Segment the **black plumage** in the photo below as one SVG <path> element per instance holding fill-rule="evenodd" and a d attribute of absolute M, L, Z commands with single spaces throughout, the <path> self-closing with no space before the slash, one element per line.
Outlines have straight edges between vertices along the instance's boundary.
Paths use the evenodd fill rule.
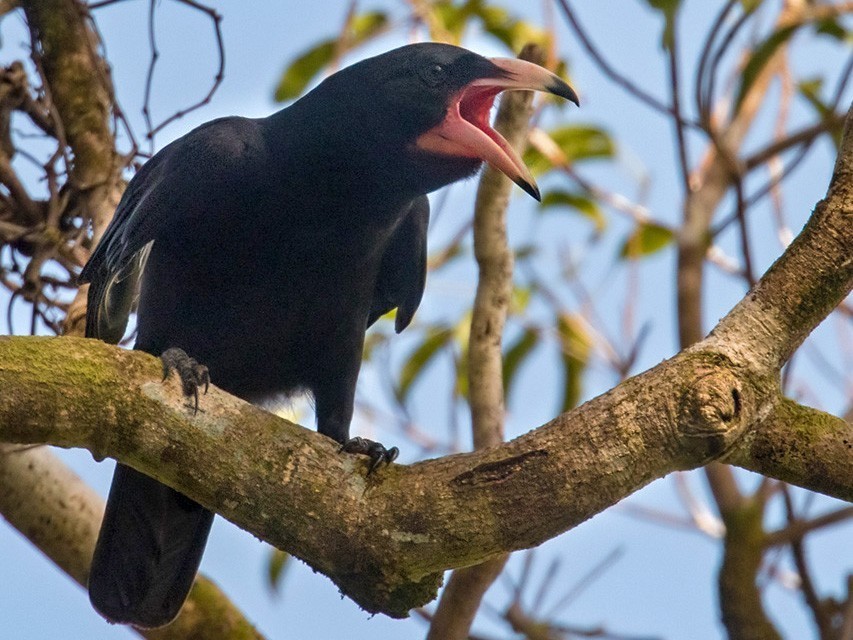
<path fill-rule="evenodd" d="M 475 173 L 484 159 L 493 163 L 531 193 L 537 193 L 529 174 L 488 126 L 488 112 L 496 93 L 505 88 L 535 88 L 577 100 L 569 87 L 543 69 L 515 61 L 490 60 L 456 47 L 429 43 L 404 47 L 354 65 L 333 75 L 296 103 L 265 119 L 223 118 L 203 125 L 158 152 L 131 180 L 112 221 L 80 277 L 90 282 L 87 335 L 116 343 L 122 337 L 131 311 L 136 308 L 138 333 L 135 348 L 158 356 L 177 347 L 208 367 L 212 383 L 250 402 L 261 402 L 302 388 L 314 394 L 318 431 L 346 445 L 366 328 L 383 314 L 397 307 L 396 330 L 407 327 L 420 302 L 425 284 L 429 206 L 426 193 Z M 112 621 L 151 627 L 167 623 L 178 613 L 197 569 L 214 514 L 184 496 L 125 465 L 118 464 L 88 584 L 93 605 Z M 391 457 L 379 444 L 371 447 L 374 463 Z"/>

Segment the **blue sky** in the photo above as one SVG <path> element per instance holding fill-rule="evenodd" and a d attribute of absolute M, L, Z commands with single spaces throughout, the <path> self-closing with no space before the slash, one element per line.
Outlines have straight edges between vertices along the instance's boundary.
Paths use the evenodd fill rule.
<path fill-rule="evenodd" d="M 622 552 L 618 563 L 561 612 L 561 619 L 579 626 L 605 624 L 612 632 L 694 640 L 720 638 L 713 579 L 720 553 L 719 544 L 701 535 L 637 519 L 618 505 L 537 550 L 533 584 L 555 557 L 562 560 L 551 603 L 616 548 Z M 277 597 L 264 586 L 268 546 L 217 517 L 201 570 L 214 579 L 270 639 L 404 639 L 424 637 L 426 625 L 415 619 L 400 621 L 366 614 L 338 594 L 332 582 L 295 562 Z M 157 138 L 158 148 L 206 120 L 225 115 L 263 116 L 277 109 L 270 96 L 283 68 L 298 52 L 339 30 L 346 2 L 216 2 L 222 16 L 227 63 L 225 80 L 212 103 L 168 127 Z M 571 60 L 573 84 L 582 96 L 582 110 L 564 110 L 561 119 L 606 126 L 620 143 L 619 163 L 590 169 L 589 176 L 630 197 L 637 197 L 637 168 L 648 175 L 650 186 L 644 201 L 657 219 L 674 224 L 679 220 L 677 181 L 669 125 L 649 113 L 599 75 L 557 17 L 560 52 Z M 136 637 L 125 629 L 105 624 L 90 608 L 85 593 L 7 525 L 0 523 L 0 625 L 7 637 L 24 640 L 60 637 L 68 640 Z M 152 102 L 156 120 L 204 96 L 215 70 L 209 22 L 178 4 L 165 0 L 159 5 L 158 38 L 161 54 Z M 638 1 L 599 0 L 580 12 L 588 32 L 620 69 L 652 93 L 663 96 L 666 79 L 658 44 L 661 21 Z M 97 12 L 121 103 L 141 132 L 141 106 L 148 58 L 145 2 L 125 2 Z M 664 251 L 641 266 L 638 318 L 655 320 L 637 370 L 653 365 L 677 350 L 672 299 L 673 251 Z M 613 215 L 610 239 L 596 245 L 590 285 L 609 330 L 617 334 L 628 272 L 611 266 L 617 246 L 631 225 Z M 786 212 L 795 233 L 826 189 L 833 161 L 832 146 L 822 141 L 786 190 Z M 809 546 L 820 588 L 840 592 L 843 576 L 853 568 L 852 525 L 816 534 Z M 549 376 L 530 375 L 514 391 L 508 434 L 516 435 L 553 417 L 555 389 L 541 382 Z M 421 314 L 434 318 L 473 299 L 470 262 L 430 279 Z M 510 221 L 512 237 L 557 237 L 561 248 L 585 252 L 589 226 L 573 217 L 551 215 L 532 230 L 520 215 Z M 806 638 L 809 627 L 797 594 L 771 584 L 765 596 L 788 638 Z M 743 286 L 709 268 L 706 323 L 708 329 L 744 294 Z M 472 209 L 473 183 L 453 187 L 440 224 L 431 230 L 434 240 L 445 238 Z M 751 219 L 758 271 L 763 271 L 780 252 L 766 206 Z M 819 45 L 806 49 L 790 61 L 803 76 L 822 70 L 837 74 L 844 61 L 837 48 Z M 687 59 L 694 60 L 701 42 L 698 35 L 712 12 L 711 3 L 687 2 L 682 44 Z M 104 495 L 111 477 L 112 463 L 95 464 L 87 451 L 61 452 L 62 457 Z M 662 479 L 630 498 L 628 502 L 681 514 L 672 479 Z M 21 21 L 13 17 L 2 22 L 3 62 L 26 56 Z M 845 405 L 844 390 L 825 383 L 808 400 L 826 410 L 839 411 Z M 844 372 L 844 353 L 833 352 L 841 327 L 830 321 L 817 334 L 835 367 Z M 596 367 L 586 382 L 586 398 L 606 390 L 615 380 L 603 367 Z M 399 31 L 359 51 L 351 60 L 405 43 Z M 501 48 L 473 31 L 465 45 L 482 53 L 507 55 Z M 541 22 L 541 4 L 519 2 L 505 3 L 518 13 Z M 498 582 L 486 599 L 498 609 L 508 601 L 506 582 Z M 478 631 L 508 637 L 488 614 L 477 621 Z M 379 385 L 377 374 L 366 370 L 358 394 L 369 396 Z M 400 2 L 361 3 L 360 8 L 384 7 L 399 17 L 405 12 Z M 541 353 L 528 367 L 554 370 L 549 354 Z M 689 474 L 688 481 L 700 496 L 705 492 L 701 475 Z M 811 357 L 802 357 L 802 380 L 813 378 Z M 813 506 L 814 514 L 838 504 L 820 496 Z M 441 385 L 446 371 L 431 371 L 425 385 Z M 729 255 L 738 256 L 735 237 L 721 239 Z M 533 205 L 519 192 L 512 203 L 516 210 Z M 763 113 L 758 126 L 765 136 L 773 113 Z M 519 576 L 520 557 L 511 563 L 508 575 Z M 808 111 L 798 108 L 791 119 L 803 123 Z M 692 161 L 704 150 L 694 139 Z M 414 410 L 428 414 L 425 399 Z M 403 449 L 403 462 L 415 455 Z M 745 485 L 757 480 L 744 474 Z"/>

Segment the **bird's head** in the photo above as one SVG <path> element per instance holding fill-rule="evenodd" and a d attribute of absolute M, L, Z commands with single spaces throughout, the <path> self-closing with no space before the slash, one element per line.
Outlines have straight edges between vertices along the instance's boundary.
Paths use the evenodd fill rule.
<path fill-rule="evenodd" d="M 400 149 L 403 154 L 386 154 L 387 162 L 406 165 L 423 180 L 422 187 L 431 190 L 473 174 L 485 162 L 502 172 L 537 200 L 540 194 L 532 176 L 513 147 L 490 126 L 490 112 L 496 96 L 504 90 L 523 89 L 548 92 L 578 103 L 575 91 L 556 75 L 537 65 L 516 59 L 484 57 L 460 47 L 437 43 L 422 43 L 405 46 L 360 62 L 336 74 L 326 81 L 348 87 L 349 95 L 339 100 L 358 105 L 361 111 L 360 123 L 369 123 L 361 132 L 378 149 Z"/>

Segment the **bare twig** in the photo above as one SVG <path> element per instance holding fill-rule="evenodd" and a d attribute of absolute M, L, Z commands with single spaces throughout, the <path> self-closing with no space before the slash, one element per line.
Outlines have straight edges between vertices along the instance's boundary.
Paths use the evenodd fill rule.
<path fill-rule="evenodd" d="M 675 129 L 676 149 L 678 161 L 684 192 L 685 195 L 691 190 L 690 179 L 690 170 L 688 160 L 688 152 L 685 128 L 685 120 L 682 112 L 680 92 L 680 76 L 678 52 L 678 30 L 673 17 L 672 40 L 669 44 L 667 51 L 670 88 L 672 120 Z"/>
<path fill-rule="evenodd" d="M 834 640 L 835 636 L 831 619 L 826 608 L 817 593 L 808 565 L 805 555 L 805 546 L 803 537 L 797 536 L 790 539 L 790 546 L 795 565 L 800 578 L 800 590 L 808 607 L 811 611 L 820 635 L 821 640 Z M 789 528 L 797 525 L 798 518 L 795 512 L 790 490 L 786 485 L 781 489 Z"/>
<path fill-rule="evenodd" d="M 614 68 L 603 56 L 587 35 L 586 31 L 580 23 L 573 9 L 569 4 L 568 0 L 557 0 L 570 26 L 580 42 L 593 60 L 608 78 L 639 100 L 657 112 L 673 117 L 681 117 L 673 109 L 639 87 L 629 79 Z M 690 120 L 682 120 L 684 126 L 697 127 L 697 123 Z"/>
<path fill-rule="evenodd" d="M 165 127 L 191 112 L 208 104 L 219 87 L 224 77 L 225 61 L 225 55 L 221 27 L 222 16 L 214 9 L 194 0 L 175 0 L 207 15 L 212 22 L 217 46 L 218 60 L 218 67 L 212 84 L 208 92 L 203 98 L 187 107 L 179 110 L 155 126 L 151 127 L 151 121 L 148 115 L 148 107 L 154 68 L 159 53 L 156 48 L 156 43 L 154 39 L 154 8 L 157 0 L 151 0 L 151 7 L 149 13 L 149 37 L 151 42 L 152 54 L 146 84 L 144 115 L 145 113 L 148 126 L 146 138 L 151 139 Z"/>
<path fill-rule="evenodd" d="M 697 111 L 700 116 L 699 121 L 705 130 L 709 131 L 711 127 L 711 105 L 705 101 L 705 94 L 707 82 L 707 77 L 705 71 L 710 58 L 711 49 L 718 34 L 722 28 L 731 10 L 738 4 L 738 0 L 727 0 L 708 32 L 700 55 L 699 62 L 694 82 L 695 86 L 695 102 Z"/>
<path fill-rule="evenodd" d="M 789 519 L 788 525 L 784 528 L 767 534 L 763 543 L 768 547 L 790 544 L 796 540 L 803 538 L 812 531 L 837 524 L 853 518 L 853 506 L 846 506 L 808 520 L 796 518 Z"/>
<path fill-rule="evenodd" d="M 750 171 L 761 166 L 774 157 L 798 145 L 811 143 L 817 137 L 843 124 L 845 115 L 841 113 L 833 113 L 833 114 L 813 124 L 803 128 L 771 143 L 742 160 L 742 165 L 746 171 Z"/>

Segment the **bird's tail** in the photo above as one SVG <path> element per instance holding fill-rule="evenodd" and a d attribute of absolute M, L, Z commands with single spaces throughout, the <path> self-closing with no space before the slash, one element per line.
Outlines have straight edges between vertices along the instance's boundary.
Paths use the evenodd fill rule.
<path fill-rule="evenodd" d="M 177 615 L 190 589 L 201 559 L 213 518 L 213 513 L 175 490 L 123 464 L 118 464 L 114 475 L 104 518 L 94 554 L 88 584 L 90 599 L 94 607 L 110 621 L 151 628 L 167 624 Z"/>

